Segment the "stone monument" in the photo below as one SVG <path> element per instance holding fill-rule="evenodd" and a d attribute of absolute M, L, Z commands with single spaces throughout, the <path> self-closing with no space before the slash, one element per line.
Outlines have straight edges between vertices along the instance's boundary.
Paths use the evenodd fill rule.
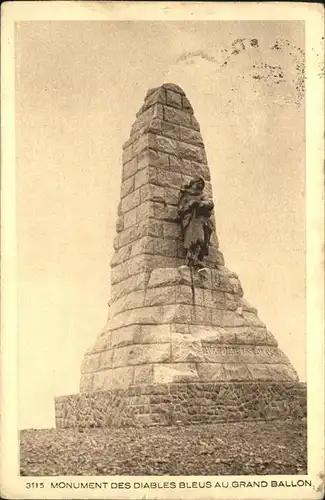
<path fill-rule="evenodd" d="M 279 348 L 276 339 L 259 318 L 256 309 L 246 302 L 238 275 L 227 269 L 219 246 L 213 212 L 214 207 L 209 167 L 199 126 L 190 103 L 182 89 L 173 83 L 149 90 L 132 126 L 130 137 L 124 145 L 120 204 L 118 208 L 114 253 L 111 263 L 111 295 L 108 323 L 93 345 L 85 354 L 81 369 L 80 394 L 56 397 L 55 406 L 57 427 L 84 426 L 159 425 L 283 417 L 306 414 L 306 387 L 298 381 L 297 375 L 289 360 Z"/>

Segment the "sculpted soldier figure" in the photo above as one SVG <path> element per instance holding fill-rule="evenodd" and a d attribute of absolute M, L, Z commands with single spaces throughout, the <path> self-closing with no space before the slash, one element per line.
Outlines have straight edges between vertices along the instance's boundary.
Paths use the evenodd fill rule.
<path fill-rule="evenodd" d="M 187 252 L 186 261 L 187 265 L 197 268 L 198 270 L 203 269 L 202 260 L 209 252 L 209 244 L 211 235 L 213 228 L 213 224 L 211 218 L 210 219 L 214 206 L 212 199 L 207 199 L 203 192 L 206 183 L 202 177 L 197 177 L 181 187 L 178 205 L 178 214 L 183 232 L 184 247 Z"/>

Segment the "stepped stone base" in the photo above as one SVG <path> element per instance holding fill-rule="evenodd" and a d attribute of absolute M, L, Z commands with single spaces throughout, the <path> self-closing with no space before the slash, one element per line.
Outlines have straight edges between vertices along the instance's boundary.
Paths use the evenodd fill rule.
<path fill-rule="evenodd" d="M 108 391 L 83 393 L 57 397 L 55 403 L 56 428 L 118 427 L 151 426 L 180 425 L 235 422 L 236 421 L 269 420 L 307 417 L 307 399 L 306 384 L 291 382 L 253 382 L 223 382 L 213 383 L 209 382 L 158 384 L 151 385 L 131 386 L 126 389 Z"/>

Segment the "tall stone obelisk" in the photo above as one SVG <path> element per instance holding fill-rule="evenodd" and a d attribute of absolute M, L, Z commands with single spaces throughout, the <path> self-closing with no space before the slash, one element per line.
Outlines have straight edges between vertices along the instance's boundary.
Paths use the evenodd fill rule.
<path fill-rule="evenodd" d="M 86 400 L 100 406 L 106 401 L 122 391 L 128 410 L 122 410 L 129 416 L 128 425 L 141 420 L 138 413 L 130 413 L 131 401 L 135 394 L 148 395 L 148 391 L 169 395 L 172 387 L 179 387 L 188 402 L 191 398 L 187 392 L 194 382 L 204 392 L 207 387 L 236 387 L 237 394 L 243 405 L 248 404 L 252 393 L 263 390 L 265 395 L 277 393 L 281 402 L 284 386 L 297 387 L 298 377 L 289 360 L 278 347 L 276 339 L 259 319 L 255 308 L 250 306 L 243 297 L 243 290 L 237 275 L 226 268 L 215 229 L 212 234 L 209 253 L 204 262 L 206 273 L 199 273 L 193 268 L 185 266 L 185 254 L 177 212 L 177 206 L 181 185 L 199 175 L 205 180 L 205 192 L 212 198 L 211 179 L 205 150 L 199 126 L 190 103 L 181 88 L 173 84 L 165 84 L 149 91 L 132 127 L 130 137 L 123 147 L 123 159 L 121 197 L 118 209 L 114 253 L 111 263 L 111 296 L 109 318 L 105 328 L 92 347 L 85 354 L 82 366 L 79 401 L 83 394 Z M 71 414 L 71 395 L 69 400 L 57 399 L 57 426 L 72 426 Z M 145 404 L 148 424 L 160 420 L 152 418 L 150 401 Z M 108 418 L 95 419 L 93 425 L 114 425 Z M 65 407 L 65 418 L 60 415 Z"/>

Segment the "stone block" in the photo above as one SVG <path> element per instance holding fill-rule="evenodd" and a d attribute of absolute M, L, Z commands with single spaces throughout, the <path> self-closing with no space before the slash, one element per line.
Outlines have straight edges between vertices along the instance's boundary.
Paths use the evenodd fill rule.
<path fill-rule="evenodd" d="M 172 138 L 173 139 L 179 139 L 180 136 L 179 125 L 174 124 L 169 122 L 163 121 L 161 121 L 161 135 Z"/>
<path fill-rule="evenodd" d="M 178 144 L 178 154 L 183 158 L 203 163 L 206 162 L 206 158 L 204 148 L 193 145 L 189 143 L 179 141 Z"/>
<path fill-rule="evenodd" d="M 134 188 L 134 181 L 135 177 L 134 176 L 130 176 L 132 177 L 129 177 L 121 183 L 121 198 L 122 198 L 133 192 Z"/>
<path fill-rule="evenodd" d="M 218 326 L 227 327 L 232 327 L 243 326 L 247 324 L 245 318 L 239 314 L 234 311 L 230 311 L 217 309 L 212 309 L 212 323 Z"/>
<path fill-rule="evenodd" d="M 171 324 L 170 327 L 171 333 L 172 335 L 176 334 L 189 335 L 190 333 L 190 325 L 186 324 L 182 324 L 178 323 L 179 324 Z"/>
<path fill-rule="evenodd" d="M 269 346 L 272 346 L 277 347 L 278 345 L 278 343 L 276 339 L 272 333 L 268 331 L 266 331 L 265 338 L 265 344 Z"/>
<path fill-rule="evenodd" d="M 145 297 L 145 290 L 137 290 L 139 291 L 134 291 L 127 294 L 118 299 L 111 303 L 110 309 L 110 313 L 112 318 L 117 314 L 123 311 L 126 311 L 141 307 L 144 305 Z"/>
<path fill-rule="evenodd" d="M 165 195 L 165 191 L 164 187 L 157 185 L 151 184 L 147 184 L 141 187 L 141 202 L 152 201 L 163 203 L 167 202 Z"/>
<path fill-rule="evenodd" d="M 178 268 L 179 284 L 187 285 L 192 286 L 192 276 L 191 269 L 187 266 L 182 266 Z"/>
<path fill-rule="evenodd" d="M 79 388 L 80 392 L 83 393 L 91 392 L 93 389 L 93 379 L 94 375 L 92 374 L 82 374 L 81 376 Z"/>
<path fill-rule="evenodd" d="M 268 364 L 268 369 L 271 375 L 272 379 L 272 380 L 279 381 L 298 381 L 298 377 L 297 374 L 293 368 L 288 364 L 270 364 L 269 366 Z"/>
<path fill-rule="evenodd" d="M 133 243 L 131 254 L 131 258 L 137 255 L 150 253 L 150 254 L 154 253 L 154 244 L 155 238 L 151 236 L 144 236 L 138 240 Z"/>
<path fill-rule="evenodd" d="M 200 126 L 197 120 L 193 114 L 191 117 L 191 121 L 189 126 L 198 131 L 200 131 Z"/>
<path fill-rule="evenodd" d="M 181 229 L 180 225 L 176 222 L 163 222 L 163 237 L 167 239 L 171 238 L 175 240 L 180 238 L 181 236 Z"/>
<path fill-rule="evenodd" d="M 132 144 L 128 144 L 130 145 L 125 144 L 122 155 L 122 161 L 123 165 L 124 165 L 128 163 L 133 159 L 135 155 L 134 154 L 133 155 Z"/>
<path fill-rule="evenodd" d="M 199 273 L 195 271 L 192 272 L 193 286 L 196 288 L 206 288 L 210 289 L 212 288 L 211 277 L 211 269 L 207 268 L 205 273 Z"/>
<path fill-rule="evenodd" d="M 182 109 L 182 95 L 179 93 L 172 90 L 170 90 L 166 89 L 166 103 L 169 107 L 170 106 L 177 108 Z"/>
<path fill-rule="evenodd" d="M 250 380 L 251 376 L 247 368 L 244 364 L 235 364 L 225 363 L 223 366 L 224 376 L 225 374 L 225 380 L 233 381 L 237 381 Z"/>
<path fill-rule="evenodd" d="M 104 391 L 109 390 L 112 388 L 113 376 L 112 378 L 113 370 L 109 369 L 105 370 L 102 370 L 95 373 L 94 372 L 93 381 L 93 391 Z"/>
<path fill-rule="evenodd" d="M 170 342 L 171 338 L 171 327 L 168 323 L 163 325 L 141 325 L 141 328 L 136 333 L 134 337 L 134 343 L 141 344 L 150 344 L 163 343 Z"/>
<path fill-rule="evenodd" d="M 184 94 L 182 97 L 182 108 L 186 111 L 192 114 L 193 114 L 193 110 L 192 106 L 189 101 L 187 97 Z"/>
<path fill-rule="evenodd" d="M 133 176 L 134 176 L 138 169 L 137 158 L 133 158 L 123 164 L 122 175 L 122 182 L 123 182 Z"/>
<path fill-rule="evenodd" d="M 188 304 L 193 304 L 193 292 L 191 287 L 186 285 L 178 285 L 176 288 L 176 301 L 177 303 Z"/>
<path fill-rule="evenodd" d="M 124 216 L 124 225 L 123 230 L 128 228 L 136 224 L 137 220 L 137 208 L 135 208 L 125 213 Z"/>
<path fill-rule="evenodd" d="M 178 283 L 178 272 L 177 268 L 159 268 L 157 269 L 153 269 L 151 272 L 148 284 L 148 288 L 157 287 L 163 286 L 164 287 L 168 285 L 174 285 Z"/>
<path fill-rule="evenodd" d="M 148 224 L 149 226 L 148 218 L 153 217 L 154 213 L 152 204 L 148 201 L 144 201 L 146 197 L 147 187 L 148 186 L 144 186 L 140 188 L 140 196 L 141 204 L 136 207 L 137 213 L 137 223 L 144 221 L 146 221 L 142 223 L 145 225 L 145 229 L 144 234 L 148 234 Z"/>
<path fill-rule="evenodd" d="M 164 200 L 167 204 L 174 205 L 178 205 L 179 195 L 179 190 L 178 188 L 166 187 L 164 189 Z"/>
<path fill-rule="evenodd" d="M 133 157 L 139 155 L 143 150 L 151 148 L 156 148 L 156 138 L 155 134 L 149 132 L 142 135 L 132 143 L 132 153 Z"/>
<path fill-rule="evenodd" d="M 140 110 L 136 114 L 137 119 L 135 123 L 133 125 L 131 129 L 131 135 L 135 133 L 135 130 L 137 130 L 137 128 L 142 128 L 149 123 L 154 113 L 154 111 L 153 104 L 157 104 L 153 102 L 151 106 L 142 106 Z"/>
<path fill-rule="evenodd" d="M 178 189 L 181 187 L 182 183 L 182 178 L 180 173 L 174 172 L 169 171 L 169 172 L 163 169 L 159 168 L 158 170 L 157 168 L 157 181 L 158 185 L 165 187 L 170 187 L 174 189 Z"/>
<path fill-rule="evenodd" d="M 138 239 L 139 239 L 147 234 L 147 226 L 146 221 L 140 221 L 134 226 L 132 226 L 123 230 L 123 231 L 118 234 L 117 249 L 118 249 L 126 245 L 128 245 Z"/>
<path fill-rule="evenodd" d="M 163 119 L 163 103 L 156 103 L 148 108 L 144 105 L 137 114 L 137 120 L 133 124 L 131 128 L 131 135 L 130 139 L 133 141 L 146 133 L 151 130 L 152 126 L 155 121 Z M 129 144 L 129 140 L 124 145 L 124 147 Z"/>
<path fill-rule="evenodd" d="M 134 188 L 137 189 L 149 182 L 149 167 L 147 167 L 137 172 L 134 177 Z M 155 170 L 151 167 L 151 171 L 152 169 L 154 171 L 154 175 L 156 174 Z"/>
<path fill-rule="evenodd" d="M 253 364 L 248 364 L 246 365 L 249 372 L 252 380 L 271 380 L 272 378 L 271 374 L 268 368 L 268 365 L 255 363 Z"/>
<path fill-rule="evenodd" d="M 221 328 L 216 327 L 209 325 L 190 325 L 190 332 L 193 337 L 198 339 L 203 342 L 208 343 L 223 343 L 224 341 L 225 330 Z"/>
<path fill-rule="evenodd" d="M 228 310 L 236 311 L 240 306 L 240 297 L 237 295 L 232 294 L 230 293 L 224 292 L 224 307 Z M 213 293 L 217 293 L 219 292 L 215 292 Z"/>
<path fill-rule="evenodd" d="M 161 124 L 162 120 L 156 117 L 153 117 L 150 122 L 149 126 L 147 127 L 147 131 L 150 132 L 161 134 Z"/>
<path fill-rule="evenodd" d="M 176 207 L 172 205 L 167 205 L 163 203 L 153 202 L 154 216 L 155 218 L 159 220 L 163 220 L 167 221 L 174 222 L 177 220 L 177 207 Z"/>
<path fill-rule="evenodd" d="M 134 208 L 140 204 L 140 191 L 138 188 L 137 190 L 123 198 L 121 201 L 121 213 L 124 214 L 130 210 Z"/>
<path fill-rule="evenodd" d="M 175 340 L 173 337 L 172 342 L 171 350 L 172 354 L 172 362 L 205 362 L 205 356 L 203 351 L 202 346 L 200 341 L 186 340 L 185 338 L 182 340 Z"/>
<path fill-rule="evenodd" d="M 100 353 L 95 353 L 88 355 L 86 354 L 83 359 L 81 369 L 81 373 L 90 373 L 98 369 L 100 365 Z"/>
<path fill-rule="evenodd" d="M 213 307 L 217 308 L 218 309 L 224 309 L 225 307 L 226 300 L 225 297 L 225 292 L 212 290 L 212 295 Z"/>
<path fill-rule="evenodd" d="M 131 244 L 120 248 L 114 253 L 110 263 L 112 268 L 113 267 L 114 267 L 129 259 L 131 254 L 132 246 Z"/>
<path fill-rule="evenodd" d="M 175 241 L 171 239 L 167 240 L 166 240 L 162 238 L 154 238 L 154 249 L 153 253 L 157 255 L 161 255 L 169 257 L 173 257 L 176 258 L 177 256 L 177 246 Z"/>
<path fill-rule="evenodd" d="M 140 308 L 130 311 L 121 313 L 116 315 L 111 321 L 111 329 L 114 330 L 126 326 L 136 324 L 161 324 L 170 322 L 165 316 L 164 310 L 162 306 L 154 306 L 150 307 L 144 307 Z"/>
<path fill-rule="evenodd" d="M 115 347 L 113 355 L 113 368 L 119 367 L 145 364 L 150 363 L 171 362 L 170 343 L 167 343 L 160 343 L 141 345 L 131 345 L 120 347 Z"/>
<path fill-rule="evenodd" d="M 223 332 L 222 341 L 224 344 L 236 344 L 237 342 L 237 337 L 233 327 L 231 328 L 223 328 Z"/>
<path fill-rule="evenodd" d="M 252 328 L 246 327 L 237 327 L 235 332 L 236 336 L 237 343 L 239 344 L 246 345 L 244 344 L 252 345 L 256 344 L 255 337 L 255 332 Z"/>
<path fill-rule="evenodd" d="M 124 217 L 121 215 L 117 217 L 116 226 L 116 230 L 118 234 L 120 232 L 123 231 L 124 227 Z"/>
<path fill-rule="evenodd" d="M 187 127 L 184 127 L 180 126 L 180 137 L 181 141 L 188 142 L 192 144 L 201 145 L 203 146 L 203 142 L 201 134 L 197 131 Z"/>
<path fill-rule="evenodd" d="M 147 258 L 148 265 L 150 269 L 159 268 L 167 268 L 176 267 L 181 264 L 180 263 L 177 259 L 170 257 L 159 255 L 148 255 Z"/>
<path fill-rule="evenodd" d="M 103 369 L 111 369 L 112 367 L 112 359 L 113 351 L 112 349 L 108 349 L 110 350 L 103 351 L 100 356 L 100 368 Z"/>
<path fill-rule="evenodd" d="M 211 325 L 212 321 L 211 312 L 211 308 L 203 306 L 195 306 L 193 307 L 192 316 L 192 323 L 195 324 Z"/>
<path fill-rule="evenodd" d="M 130 138 L 124 144 L 124 146 L 129 145 L 141 136 L 148 132 L 149 125 L 148 122 L 143 121 L 139 119 L 137 119 L 133 124 L 131 128 Z"/>
<path fill-rule="evenodd" d="M 112 382 L 111 386 L 115 389 L 125 389 L 132 385 L 134 376 L 134 366 L 122 366 L 124 367 L 119 367 L 112 370 Z"/>
<path fill-rule="evenodd" d="M 170 171 L 172 171 L 178 173 L 182 175 L 189 170 L 187 169 L 191 167 L 191 162 L 188 160 L 186 160 L 177 156 L 172 156 L 172 154 L 169 158 L 169 165 Z M 182 180 L 183 182 L 183 177 Z"/>
<path fill-rule="evenodd" d="M 255 341 L 256 345 L 266 345 L 266 329 L 264 328 L 254 328 L 255 336 Z M 277 343 L 276 346 L 277 348 Z"/>
<path fill-rule="evenodd" d="M 150 218 L 147 223 L 147 227 L 148 235 L 150 236 L 154 236 L 159 238 L 163 238 L 163 225 L 162 221 L 156 220 L 154 218 Z"/>
<path fill-rule="evenodd" d="M 203 289 L 200 289 L 203 294 L 203 305 L 210 308 L 215 307 L 215 304 L 213 294 L 211 289 L 205 288 L 201 288 Z"/>
<path fill-rule="evenodd" d="M 186 323 L 191 324 L 193 306 L 182 304 L 175 304 L 173 305 L 167 305 L 163 306 L 164 316 L 164 323 Z"/>
<path fill-rule="evenodd" d="M 111 349 L 112 346 L 111 341 L 111 333 L 108 329 L 108 331 L 104 331 L 100 336 L 98 336 L 93 347 L 88 351 L 85 352 L 90 354 L 100 352 L 104 350 Z"/>
<path fill-rule="evenodd" d="M 225 375 L 223 369 L 223 365 L 220 363 L 198 363 L 197 366 L 198 375 L 200 379 L 200 380 L 215 381 L 221 381 L 225 380 Z"/>
<path fill-rule="evenodd" d="M 164 119 L 169 122 L 173 122 L 172 123 L 190 127 L 192 126 L 191 114 L 183 110 L 177 109 L 169 106 L 165 106 L 164 109 Z"/>
<path fill-rule="evenodd" d="M 154 380 L 154 374 L 153 365 L 151 364 L 146 364 L 144 365 L 139 365 L 134 367 L 134 384 L 152 384 Z"/>
<path fill-rule="evenodd" d="M 197 380 L 198 376 L 195 363 L 171 363 L 164 365 L 163 363 L 154 365 L 154 383 L 165 383 L 163 384 L 171 383 L 186 379 L 191 380 Z"/>
<path fill-rule="evenodd" d="M 176 299 L 176 286 L 165 286 L 167 287 L 148 288 L 146 292 L 145 303 L 146 306 L 158 305 L 171 304 L 175 303 Z"/>
<path fill-rule="evenodd" d="M 138 170 L 144 169 L 149 167 L 149 166 L 153 167 L 164 168 L 169 169 L 169 158 L 168 154 L 152 149 L 148 149 L 150 150 L 145 150 L 140 153 L 137 158 L 138 162 Z"/>
<path fill-rule="evenodd" d="M 150 94 L 146 96 L 144 104 L 142 108 L 143 111 L 149 108 L 158 103 L 165 104 L 166 102 L 166 96 L 164 91 L 161 87 L 157 87 L 159 88 L 153 90 Z"/>
<path fill-rule="evenodd" d="M 253 307 L 243 298 L 241 298 L 240 301 L 240 308 L 241 306 L 243 310 L 254 314 L 257 315 L 257 309 Z"/>
<path fill-rule="evenodd" d="M 229 278 L 229 282 L 231 289 L 230 288 L 231 293 L 238 294 L 241 298 L 243 295 L 243 290 L 240 282 L 239 279 L 235 278 Z M 225 291 L 227 291 L 226 289 Z"/>
<path fill-rule="evenodd" d="M 117 347 L 129 345 L 135 343 L 135 339 L 137 335 L 141 332 L 142 326 L 138 324 L 136 325 L 131 325 L 122 327 L 112 331 L 111 334 L 111 343 L 112 347 Z"/>
<path fill-rule="evenodd" d="M 204 306 L 204 289 L 202 288 L 194 288 L 194 304 L 198 306 Z"/>
<path fill-rule="evenodd" d="M 175 92 L 177 92 L 183 95 L 185 95 L 184 90 L 183 92 L 182 88 L 175 84 L 171 83 L 166 83 L 162 85 L 162 88 L 174 91 Z"/>
<path fill-rule="evenodd" d="M 124 326 L 120 328 L 112 331 L 112 347 L 123 346 L 134 344 L 152 344 L 169 342 L 171 337 L 170 324 L 161 325 L 157 324 L 149 325 L 138 324 L 134 325 Z"/>
<path fill-rule="evenodd" d="M 265 327 L 265 324 L 258 318 L 256 314 L 251 312 L 245 311 L 244 310 L 242 314 L 245 319 L 246 324 L 250 325 L 251 326 L 261 327 Z"/>
<path fill-rule="evenodd" d="M 112 285 L 113 285 L 130 277 L 146 270 L 147 266 L 146 265 L 146 256 L 141 254 L 129 259 L 126 263 L 117 265 L 111 269 L 111 281 Z"/>

